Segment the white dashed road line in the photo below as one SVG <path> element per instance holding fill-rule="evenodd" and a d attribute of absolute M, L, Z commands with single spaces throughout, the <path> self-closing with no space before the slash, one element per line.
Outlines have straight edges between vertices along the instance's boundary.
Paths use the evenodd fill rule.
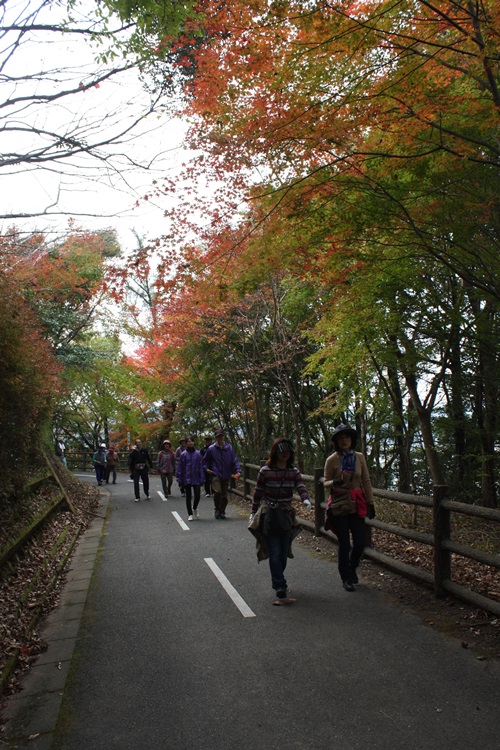
<path fill-rule="evenodd" d="M 221 584 L 224 589 L 244 617 L 248 618 L 256 616 L 240 595 L 232 585 L 224 574 L 212 558 L 203 558 L 212 571 L 217 579 Z"/>
<path fill-rule="evenodd" d="M 157 492 L 160 497 L 163 501 L 163 502 L 167 502 L 168 500 L 169 499 L 164 496 L 163 492 L 162 492 L 158 490 Z"/>
<path fill-rule="evenodd" d="M 172 510 L 172 514 L 183 530 L 190 530 L 189 526 L 184 522 L 178 512 Z"/>

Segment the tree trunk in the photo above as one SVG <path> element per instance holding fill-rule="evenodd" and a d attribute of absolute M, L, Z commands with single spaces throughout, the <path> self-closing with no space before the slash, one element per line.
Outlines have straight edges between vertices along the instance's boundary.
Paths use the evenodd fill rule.
<path fill-rule="evenodd" d="M 410 445 L 411 439 L 406 425 L 404 413 L 404 403 L 400 385 L 398 371 L 390 367 L 387 372 L 388 379 L 391 391 L 390 395 L 393 403 L 396 418 L 395 423 L 395 445 L 398 458 L 398 468 L 399 476 L 398 487 L 400 492 L 409 493 L 414 490 L 414 486 L 410 458 Z"/>
<path fill-rule="evenodd" d="M 444 474 L 438 454 L 435 445 L 432 428 L 431 417 L 431 409 L 425 408 L 422 403 L 418 392 L 417 381 L 414 373 L 405 373 L 405 381 L 418 419 L 430 472 L 432 479 L 434 485 L 446 485 Z"/>

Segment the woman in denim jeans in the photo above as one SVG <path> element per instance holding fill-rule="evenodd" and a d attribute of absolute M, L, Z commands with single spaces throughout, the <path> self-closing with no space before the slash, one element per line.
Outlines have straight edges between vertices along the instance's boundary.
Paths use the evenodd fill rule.
<path fill-rule="evenodd" d="M 272 445 L 267 463 L 259 471 L 252 504 L 252 513 L 250 517 L 250 530 L 258 529 L 262 535 L 268 551 L 272 585 L 277 597 L 275 604 L 287 604 L 296 600 L 288 598 L 287 583 L 284 575 L 291 544 L 296 532 L 297 526 L 292 501 L 294 490 L 298 493 L 307 510 L 312 507 L 305 485 L 299 470 L 293 466 L 294 452 L 292 443 L 285 438 L 278 438 Z"/>

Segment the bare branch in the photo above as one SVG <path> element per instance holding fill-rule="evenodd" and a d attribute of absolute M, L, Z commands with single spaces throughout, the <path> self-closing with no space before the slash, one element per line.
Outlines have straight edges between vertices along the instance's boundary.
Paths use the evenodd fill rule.
<path fill-rule="evenodd" d="M 96 182 L 103 182 L 109 189 L 124 189 L 134 199 L 126 174 L 143 170 L 146 176 L 159 153 L 142 155 L 139 150 L 140 138 L 156 130 L 159 124 L 150 117 L 155 113 L 159 114 L 164 91 L 148 94 L 141 84 L 139 64 L 121 57 L 121 48 L 135 28 L 135 24 L 113 24 L 92 5 L 84 6 L 87 16 L 73 10 L 71 19 L 64 17 L 65 7 L 46 0 L 27 0 L 22 5 L 4 0 L 0 3 L 0 176 L 20 178 L 38 171 L 43 184 L 49 177 L 48 199 L 46 207 L 30 206 L 30 195 L 25 193 L 20 211 L 7 187 L 1 219 L 10 220 L 65 214 L 63 204 L 69 189 L 83 191 L 85 184 L 95 189 Z"/>

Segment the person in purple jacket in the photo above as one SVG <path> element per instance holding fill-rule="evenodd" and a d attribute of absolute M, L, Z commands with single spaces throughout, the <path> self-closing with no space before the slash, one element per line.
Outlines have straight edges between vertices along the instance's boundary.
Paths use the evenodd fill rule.
<path fill-rule="evenodd" d="M 200 501 L 200 490 L 205 480 L 205 473 L 203 467 L 203 460 L 199 451 L 195 449 L 194 438 L 188 437 L 186 441 L 186 448 L 180 455 L 177 467 L 176 477 L 179 485 L 184 487 L 188 517 L 188 521 L 192 521 L 199 518 L 198 506 Z M 194 496 L 194 503 L 192 506 L 192 491 Z"/>
<path fill-rule="evenodd" d="M 240 475 L 241 471 L 240 465 L 234 449 L 229 443 L 224 440 L 224 430 L 218 429 L 214 432 L 215 442 L 209 446 L 203 457 L 203 467 L 206 472 L 212 474 L 212 487 L 214 498 L 214 514 L 216 519 L 226 519 L 225 511 L 228 503 L 228 497 L 229 483 L 231 478 L 237 479 Z"/>

